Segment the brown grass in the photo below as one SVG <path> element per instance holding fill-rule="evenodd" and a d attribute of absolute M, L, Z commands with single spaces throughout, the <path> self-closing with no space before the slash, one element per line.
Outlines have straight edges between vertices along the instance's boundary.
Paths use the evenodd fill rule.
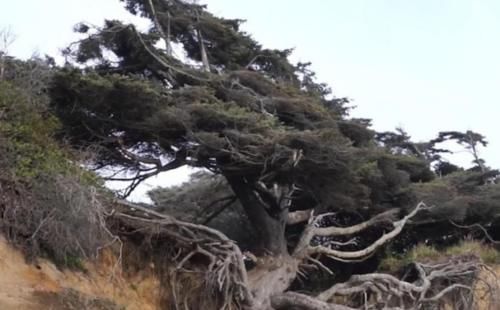
<path fill-rule="evenodd" d="M 425 262 L 442 260 L 452 256 L 475 255 L 479 257 L 486 264 L 491 265 L 500 264 L 500 252 L 491 246 L 474 240 L 464 240 L 458 244 L 444 249 L 437 249 L 434 247 L 423 244 L 420 244 L 411 249 L 409 252 L 402 256 L 388 256 L 381 261 L 379 269 L 386 272 L 394 273 L 400 270 L 405 266 L 413 262 Z"/>

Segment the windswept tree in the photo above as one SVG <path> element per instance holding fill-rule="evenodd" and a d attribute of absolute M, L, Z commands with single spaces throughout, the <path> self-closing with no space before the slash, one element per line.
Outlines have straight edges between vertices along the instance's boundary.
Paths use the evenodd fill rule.
<path fill-rule="evenodd" d="M 436 302 L 451 289 L 462 290 L 463 286 L 444 286 L 444 278 L 453 284 L 478 265 L 467 261 L 434 273 L 439 266 L 427 267 L 416 265 L 419 279 L 409 283 L 389 276 L 376 274 L 352 278 L 349 282 L 336 285 L 314 297 L 289 291 L 297 278 L 305 276 L 315 267 L 332 272 L 323 262 L 323 257 L 349 263 L 367 259 L 398 235 L 410 220 L 429 209 L 405 189 L 413 182 L 428 182 L 434 177 L 425 159 L 408 154 L 394 154 L 378 146 L 366 120 L 348 118 L 347 99 L 334 97 L 327 86 L 316 81 L 307 64 L 291 64 L 287 58 L 292 51 L 266 49 L 240 29 L 241 20 L 216 17 L 199 4 L 180 0 L 125 0 L 129 12 L 151 19 L 152 27 L 146 32 L 116 20 L 108 20 L 101 29 L 82 24 L 75 28 L 86 37 L 66 49 L 66 57 L 80 66 L 68 65 L 56 75 L 50 93 L 54 107 L 64 126 L 63 136 L 78 147 L 93 145 L 99 151 L 94 163 L 98 167 L 125 167 L 130 177 L 118 179 L 132 182 L 126 194 L 148 177 L 186 165 L 206 169 L 223 180 L 243 211 L 255 235 L 254 243 L 245 256 L 253 260 L 254 268 L 245 269 L 241 249 L 219 231 L 204 225 L 209 223 L 206 214 L 199 223 L 191 216 L 182 221 L 152 208 L 135 207 L 151 216 L 145 222 L 163 227 L 162 231 L 189 250 L 179 262 L 179 270 L 192 257 L 201 255 L 207 259 L 208 281 L 221 297 L 221 308 L 241 307 L 251 309 L 353 309 L 334 303 L 338 297 L 377 295 L 364 301 L 367 308 L 382 304 L 417 306 Z M 231 203 L 233 198 L 221 197 L 217 196 L 202 204 Z M 369 237 L 366 241 L 351 238 L 357 235 Z M 180 48 L 185 55 L 175 55 Z"/>
<path fill-rule="evenodd" d="M 469 130 L 465 132 L 453 131 L 440 132 L 438 137 L 432 141 L 435 143 L 441 143 L 447 141 L 454 141 L 465 148 L 473 157 L 473 162 L 480 171 L 481 173 L 485 174 L 489 170 L 485 167 L 485 163 L 484 159 L 480 158 L 479 151 L 480 146 L 486 147 L 488 143 L 485 137 L 479 133 Z"/>

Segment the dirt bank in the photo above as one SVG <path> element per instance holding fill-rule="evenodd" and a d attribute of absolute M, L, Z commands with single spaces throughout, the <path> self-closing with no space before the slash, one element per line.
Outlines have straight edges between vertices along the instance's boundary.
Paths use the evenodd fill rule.
<path fill-rule="evenodd" d="M 75 271 L 62 271 L 46 260 L 41 259 L 35 264 L 28 264 L 21 253 L 10 246 L 4 238 L 0 237 L 0 310 L 24 310 L 47 309 L 57 310 L 68 309 L 85 309 L 112 310 L 116 309 L 139 310 L 156 310 L 158 282 L 152 277 L 138 275 L 126 277 L 116 272 L 115 263 L 111 257 L 101 257 L 99 264 L 85 264 L 85 272 Z"/>

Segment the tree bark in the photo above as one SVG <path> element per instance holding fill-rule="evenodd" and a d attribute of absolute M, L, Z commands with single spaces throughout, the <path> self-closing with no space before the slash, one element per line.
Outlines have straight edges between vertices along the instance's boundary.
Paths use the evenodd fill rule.
<path fill-rule="evenodd" d="M 201 30 L 198 29 L 197 32 L 198 39 L 200 43 L 200 48 L 201 58 L 204 70 L 207 72 L 210 72 L 210 66 L 208 58 L 208 55 L 206 50 L 205 45 L 203 41 L 204 40 L 202 35 Z"/>
<path fill-rule="evenodd" d="M 248 272 L 248 279 L 250 291 L 253 297 L 253 304 L 251 310 L 269 310 L 274 309 L 271 305 L 272 298 L 277 295 L 280 295 L 288 289 L 296 277 L 298 272 L 299 260 L 287 255 L 283 256 L 268 256 L 258 259 L 256 267 Z"/>
<path fill-rule="evenodd" d="M 277 256 L 281 256 L 288 255 L 285 236 L 285 230 L 288 214 L 288 210 L 283 210 L 275 216 L 271 216 L 266 208 L 256 196 L 252 185 L 244 178 L 240 177 L 226 176 L 229 184 L 243 207 L 248 218 L 259 238 L 260 244 L 257 254 L 265 254 Z"/>

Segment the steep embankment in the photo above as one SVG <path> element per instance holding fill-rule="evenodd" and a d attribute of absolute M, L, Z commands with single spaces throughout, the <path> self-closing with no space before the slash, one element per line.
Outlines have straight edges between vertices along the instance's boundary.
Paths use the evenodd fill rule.
<path fill-rule="evenodd" d="M 85 264 L 86 272 L 70 271 L 62 271 L 48 261 L 41 259 L 35 264 L 28 264 L 21 253 L 9 245 L 4 238 L 0 237 L 0 310 L 20 310 L 51 309 L 56 310 L 81 309 L 112 310 L 116 309 L 139 310 L 156 310 L 158 282 L 152 277 L 143 275 L 127 276 L 116 275 L 112 277 L 115 264 L 113 259 L 105 256 L 101 258 L 99 264 Z"/>

